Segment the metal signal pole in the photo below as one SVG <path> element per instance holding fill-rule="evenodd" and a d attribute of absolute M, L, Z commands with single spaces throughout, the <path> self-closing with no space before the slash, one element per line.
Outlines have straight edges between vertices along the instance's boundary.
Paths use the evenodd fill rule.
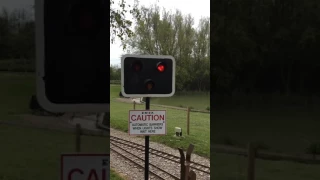
<path fill-rule="evenodd" d="M 149 136 L 145 136 L 145 180 L 148 180 L 149 178 Z M 150 97 L 146 97 L 146 110 L 149 110 L 150 108 Z"/>

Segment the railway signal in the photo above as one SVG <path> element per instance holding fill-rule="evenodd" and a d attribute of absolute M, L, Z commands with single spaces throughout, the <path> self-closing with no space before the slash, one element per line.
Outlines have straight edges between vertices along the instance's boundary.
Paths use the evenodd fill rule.
<path fill-rule="evenodd" d="M 109 32 L 109 1 L 103 0 L 35 0 L 36 33 L 37 81 L 37 97 L 41 106 L 45 109 L 52 112 L 105 112 L 109 111 L 110 95 L 110 87 L 109 83 L 110 69 L 109 55 L 108 51 L 110 38 Z"/>
<path fill-rule="evenodd" d="M 175 91 L 175 59 L 171 56 L 142 55 L 124 55 L 121 59 L 121 92 L 124 97 L 146 97 L 145 105 L 147 112 L 152 113 L 152 111 L 149 111 L 150 107 L 150 97 L 169 97 L 174 95 Z M 149 129 L 148 131 L 137 131 L 140 133 L 147 133 L 145 137 L 145 180 L 149 180 L 149 135 L 159 134 L 160 133 L 152 128 L 156 128 L 158 129 L 161 127 L 143 127 Z M 161 131 L 160 134 L 166 134 L 166 131 Z M 139 130 L 136 126 L 134 130 Z M 165 125 L 161 128 L 165 129 Z M 145 123 L 148 124 L 153 124 L 151 123 Z M 166 121 L 164 119 L 163 123 Z M 129 129 L 131 128 L 129 124 Z"/>
<path fill-rule="evenodd" d="M 121 62 L 121 84 L 122 92 L 123 96 L 128 97 L 169 97 L 174 95 L 175 91 L 175 59 L 171 56 L 132 55 L 123 55 Z"/>

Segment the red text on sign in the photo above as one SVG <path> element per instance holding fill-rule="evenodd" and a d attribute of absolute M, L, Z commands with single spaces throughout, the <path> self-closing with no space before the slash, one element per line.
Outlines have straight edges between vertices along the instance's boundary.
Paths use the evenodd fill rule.
<path fill-rule="evenodd" d="M 73 169 L 69 172 L 68 176 L 68 180 L 77 180 L 73 178 L 73 175 L 78 174 L 80 174 L 88 178 L 85 179 L 90 180 L 108 180 L 106 179 L 107 175 L 106 169 L 102 169 L 101 172 L 101 179 L 100 179 L 96 170 L 95 169 L 91 169 L 88 174 L 89 175 L 85 175 L 83 170 L 79 169 L 80 168 L 77 168 Z"/>
<path fill-rule="evenodd" d="M 147 114 L 149 115 L 145 114 L 147 115 L 131 115 L 130 119 L 132 120 L 130 121 L 151 121 L 149 120 L 154 121 L 162 121 L 160 120 L 164 121 L 165 119 L 165 115 L 153 115 Z"/>

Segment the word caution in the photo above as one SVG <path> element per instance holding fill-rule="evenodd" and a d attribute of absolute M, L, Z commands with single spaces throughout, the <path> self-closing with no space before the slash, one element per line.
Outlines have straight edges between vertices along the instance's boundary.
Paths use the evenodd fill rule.
<path fill-rule="evenodd" d="M 109 162 L 109 155 L 90 154 L 63 154 L 61 157 L 61 166 L 62 164 L 61 171 L 61 180 L 109 180 L 110 163 Z"/>

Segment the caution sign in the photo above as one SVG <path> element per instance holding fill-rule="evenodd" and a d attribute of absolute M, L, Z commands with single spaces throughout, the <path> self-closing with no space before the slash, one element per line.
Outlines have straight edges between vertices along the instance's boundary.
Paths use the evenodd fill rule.
<path fill-rule="evenodd" d="M 129 135 L 166 135 L 166 111 L 164 110 L 130 110 L 129 113 Z"/>
<path fill-rule="evenodd" d="M 61 176 L 60 180 L 109 180 L 110 172 L 110 158 L 109 154 L 62 154 L 61 157 Z"/>

